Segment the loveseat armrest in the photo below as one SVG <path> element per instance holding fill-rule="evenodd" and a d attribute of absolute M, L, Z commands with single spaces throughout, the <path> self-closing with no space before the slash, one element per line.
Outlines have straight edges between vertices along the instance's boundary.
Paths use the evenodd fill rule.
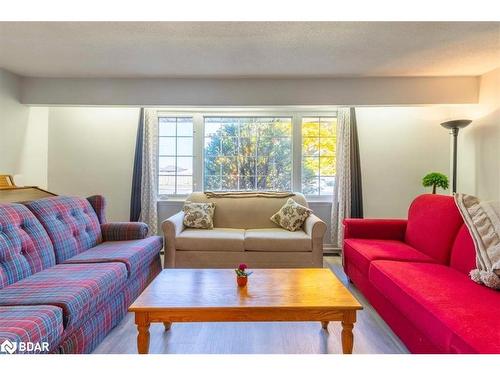
<path fill-rule="evenodd" d="M 350 218 L 348 219 L 344 219 L 343 223 L 344 227 L 344 239 L 353 238 L 375 239 L 390 240 L 397 240 L 402 241 L 404 240 L 407 224 L 407 219 L 356 219 Z"/>
<path fill-rule="evenodd" d="M 304 223 L 303 227 L 304 231 L 307 235 L 311 237 L 312 243 L 312 257 L 314 266 L 320 268 L 323 266 L 323 248 L 324 236 L 327 228 L 326 224 L 320 218 L 313 214 L 311 214 Z"/>
<path fill-rule="evenodd" d="M 147 224 L 140 222 L 113 222 L 109 223 L 101 224 L 101 228 L 102 236 L 104 241 L 120 241 L 131 240 L 144 239 L 147 235 L 149 229 Z"/>
<path fill-rule="evenodd" d="M 162 222 L 162 228 L 164 235 L 164 246 L 165 250 L 164 257 L 164 268 L 175 268 L 175 239 L 184 229 L 183 218 L 184 220 L 184 212 L 180 211 Z"/>
<path fill-rule="evenodd" d="M 325 233 L 327 228 L 326 225 L 320 218 L 313 214 L 311 214 L 305 221 L 303 227 L 305 233 L 312 238 L 314 238 L 319 239 L 319 238 L 323 239 Z"/>

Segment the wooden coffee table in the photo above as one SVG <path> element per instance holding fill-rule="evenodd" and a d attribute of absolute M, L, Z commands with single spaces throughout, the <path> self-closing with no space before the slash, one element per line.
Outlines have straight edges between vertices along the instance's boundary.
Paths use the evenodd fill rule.
<path fill-rule="evenodd" d="M 168 330 L 173 322 L 248 322 L 271 321 L 319 321 L 326 330 L 329 321 L 340 321 L 342 325 L 342 349 L 344 354 L 351 354 L 353 347 L 353 327 L 356 320 L 356 311 L 363 309 L 360 304 L 340 281 L 327 269 L 255 269 L 249 278 L 247 287 L 237 287 L 234 269 L 166 269 L 159 274 L 130 307 L 129 311 L 134 312 L 138 330 L 137 345 L 139 354 L 149 353 L 149 331 L 150 323 L 162 322 Z"/>

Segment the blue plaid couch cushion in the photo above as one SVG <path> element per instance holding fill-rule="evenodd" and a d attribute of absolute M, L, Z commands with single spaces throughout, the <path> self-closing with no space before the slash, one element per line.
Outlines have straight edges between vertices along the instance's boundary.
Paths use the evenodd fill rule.
<path fill-rule="evenodd" d="M 18 204 L 0 204 L 0 289 L 42 270 L 55 265 L 55 259 L 54 250 L 48 234 L 32 213 L 25 206 Z"/>
<path fill-rule="evenodd" d="M 48 233 L 54 247 L 57 263 L 62 263 L 63 261 L 99 244 L 102 240 L 99 220 L 94 210 L 87 199 L 74 197 L 57 196 L 38 200 L 27 203 L 26 205 L 35 215 L 42 224 Z"/>
<path fill-rule="evenodd" d="M 0 307 L 0 344 L 7 340 L 18 345 L 13 353 L 20 354 L 24 353 L 19 349 L 19 343 L 24 342 L 39 343 L 40 345 L 44 342 L 48 343 L 48 350 L 51 351 L 56 348 L 62 336 L 63 330 L 63 326 L 62 309 L 55 306 L 42 305 L 38 306 L 12 306 Z M 34 352 L 26 352 L 25 350 L 24 354 L 34 354 Z"/>
<path fill-rule="evenodd" d="M 82 320 L 95 312 L 100 305 L 115 294 L 123 289 L 127 278 L 127 270 L 125 264 L 118 263 L 70 264 L 60 264 L 17 282 L 0 290 L 0 306 L 19 305 L 51 305 L 61 307 L 63 311 L 63 320 L 65 328 L 70 331 L 80 324 Z"/>
<path fill-rule="evenodd" d="M 159 236 L 152 236 L 147 238 L 138 240 L 118 241 L 107 241 L 100 244 L 95 247 L 77 255 L 65 261 L 65 263 L 91 263 L 114 262 L 121 262 L 125 264 L 127 268 L 130 277 L 136 275 L 139 270 L 147 264 L 150 264 L 153 258 L 157 257 L 163 246 L 163 239 Z"/>

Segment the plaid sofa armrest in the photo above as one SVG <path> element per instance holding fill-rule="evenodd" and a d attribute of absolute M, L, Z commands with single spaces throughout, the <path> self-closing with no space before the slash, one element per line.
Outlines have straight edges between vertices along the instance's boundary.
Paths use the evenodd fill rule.
<path fill-rule="evenodd" d="M 142 239 L 146 237 L 149 229 L 147 224 L 140 222 L 115 222 L 111 223 L 106 223 L 101 225 L 101 230 L 104 241 L 114 241 L 133 240 Z"/>

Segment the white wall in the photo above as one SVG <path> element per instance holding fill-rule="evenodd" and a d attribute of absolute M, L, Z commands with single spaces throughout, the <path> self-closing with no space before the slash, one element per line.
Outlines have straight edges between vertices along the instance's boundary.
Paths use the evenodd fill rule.
<path fill-rule="evenodd" d="M 478 106 L 468 106 L 462 115 L 473 120 L 472 124 L 459 133 L 458 191 L 475 195 L 486 200 L 500 200 L 500 68 L 499 68 L 482 76 L 480 80 L 480 93 Z"/>
<path fill-rule="evenodd" d="M 82 196 L 101 194 L 107 198 L 108 206 L 107 212 L 108 220 L 113 221 L 129 221 L 129 215 L 131 186 L 136 135 L 139 116 L 139 108 L 92 108 L 62 107 L 60 108 L 50 108 L 49 119 L 48 186 L 49 190 L 58 194 Z"/>
<path fill-rule="evenodd" d="M 421 181 L 423 176 L 429 172 L 440 172 L 449 176 L 449 159 L 450 153 L 448 132 L 439 125 L 448 114 L 447 108 L 443 107 L 367 107 L 356 109 L 361 162 L 364 211 L 365 217 L 406 217 L 407 210 L 411 201 L 418 195 L 430 191 L 422 187 Z"/>
<path fill-rule="evenodd" d="M 408 105 L 477 103 L 479 85 L 478 77 L 383 77 L 345 78 L 249 79 L 190 79 L 186 78 L 172 79 L 165 78 L 119 79 L 84 78 L 80 79 L 62 78 L 37 78 L 23 77 L 22 82 L 22 103 L 34 105 L 85 105 L 104 106 L 108 105 L 179 106 L 197 106 L 210 105 L 214 106 L 289 105 Z"/>
<path fill-rule="evenodd" d="M 47 188 L 47 108 L 31 108 L 19 103 L 20 89 L 20 78 L 4 70 L 0 69 L 0 174 L 13 174 L 16 185 L 33 185 Z"/>

